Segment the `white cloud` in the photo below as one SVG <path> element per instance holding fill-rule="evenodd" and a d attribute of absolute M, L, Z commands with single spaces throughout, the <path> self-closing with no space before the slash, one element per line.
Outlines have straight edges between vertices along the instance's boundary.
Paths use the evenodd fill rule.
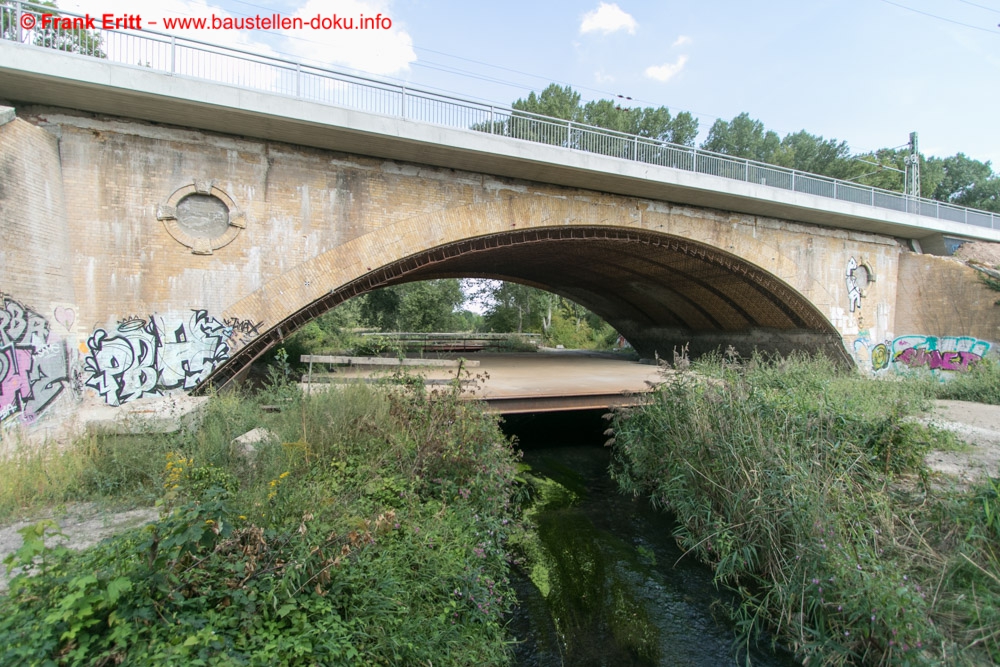
<path fill-rule="evenodd" d="M 674 48 L 686 45 L 692 43 L 692 38 L 688 36 L 684 35 L 680 35 L 674 42 L 671 47 Z"/>
<path fill-rule="evenodd" d="M 153 9 L 143 8 L 140 13 L 131 0 L 64 0 L 60 4 L 64 10 L 92 16 L 100 28 L 102 15 L 110 14 L 114 17 L 141 16 L 142 31 L 131 32 L 135 35 L 145 35 L 151 39 L 138 39 L 119 32 L 104 33 L 102 49 L 111 61 L 169 71 L 173 68 L 177 73 L 266 90 L 286 92 L 293 87 L 280 69 L 246 63 L 242 56 L 233 58 L 179 42 L 176 53 L 172 53 L 168 43 L 154 40 L 151 32 L 166 33 L 207 43 L 234 48 L 265 56 L 278 56 L 270 46 L 261 41 L 262 32 L 248 30 L 166 29 L 164 19 L 201 18 L 211 22 L 213 16 L 221 20 L 234 17 L 227 10 L 202 0 L 159 0 Z"/>
<path fill-rule="evenodd" d="M 243 13 L 236 15 L 206 0 L 158 0 L 154 8 L 140 11 L 145 28 L 214 44 L 238 48 L 257 54 L 284 57 L 278 50 L 323 66 L 339 64 L 376 74 L 388 74 L 405 70 L 416 58 L 410 35 L 399 27 L 395 20 L 389 29 L 322 30 L 306 26 L 299 30 L 253 30 L 165 29 L 162 19 L 186 17 L 210 19 L 243 18 Z M 335 14 L 342 19 L 352 19 L 354 27 L 360 25 L 359 17 L 373 18 L 379 15 L 395 19 L 387 0 L 307 0 L 294 12 L 274 10 L 285 17 L 301 17 L 305 23 L 318 16 L 328 18 Z M 122 16 L 138 13 L 134 0 L 61 0 L 60 5 L 65 9 L 98 17 L 107 12 Z M 107 54 L 113 59 L 137 65 L 151 59 L 137 44 L 125 46 L 126 52 L 117 55 Z M 223 60 L 218 56 L 198 54 L 199 62 L 210 61 L 207 70 L 214 72 Z M 273 78 L 265 67 L 262 71 L 248 72 L 239 78 L 251 77 L 259 85 L 259 80 Z M 244 13 L 251 16 L 271 17 L 272 12 L 250 9 Z"/>
<path fill-rule="evenodd" d="M 608 34 L 624 29 L 630 34 L 634 34 L 637 24 L 634 18 L 623 10 L 615 3 L 610 4 L 601 2 L 598 8 L 587 13 L 582 18 L 580 29 L 581 34 L 598 31 Z"/>
<path fill-rule="evenodd" d="M 675 63 L 664 63 L 663 65 L 647 67 L 644 73 L 649 78 L 662 82 L 667 82 L 681 71 L 689 58 L 682 54 Z"/>
<path fill-rule="evenodd" d="M 330 0 L 309 0 L 293 14 L 307 21 L 317 16 L 330 17 L 334 14 L 345 19 L 353 19 L 354 30 L 308 30 L 282 31 L 290 40 L 291 50 L 297 55 L 323 65 L 340 64 L 375 74 L 390 74 L 404 71 L 417 59 L 411 36 L 394 24 L 387 29 L 358 29 L 360 17 L 372 18 L 379 14 L 393 18 L 389 4 L 375 0 L 339 0 L 332 10 Z"/>
<path fill-rule="evenodd" d="M 602 70 L 598 70 L 594 72 L 594 78 L 597 83 L 602 84 L 611 83 L 615 81 L 615 76 L 608 74 Z"/>

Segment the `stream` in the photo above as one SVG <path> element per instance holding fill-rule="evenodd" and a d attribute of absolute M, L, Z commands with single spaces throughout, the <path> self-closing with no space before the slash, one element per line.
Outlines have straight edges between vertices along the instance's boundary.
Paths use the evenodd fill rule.
<path fill-rule="evenodd" d="M 530 515 L 537 527 L 537 539 L 526 545 L 527 562 L 512 573 L 519 604 L 509 626 L 517 640 L 514 664 L 526 667 L 570 666 L 679 665 L 714 667 L 746 664 L 747 647 L 736 646 L 734 630 L 723 609 L 734 597 L 714 587 L 711 569 L 683 553 L 673 540 L 674 518 L 651 507 L 648 499 L 621 495 L 609 474 L 610 450 L 603 446 L 607 424 L 596 411 L 507 416 L 503 430 L 517 437 L 526 468 L 521 474 L 534 499 Z M 790 653 L 772 650 L 766 641 L 748 651 L 751 664 L 764 667 L 783 667 L 797 664 Z"/>

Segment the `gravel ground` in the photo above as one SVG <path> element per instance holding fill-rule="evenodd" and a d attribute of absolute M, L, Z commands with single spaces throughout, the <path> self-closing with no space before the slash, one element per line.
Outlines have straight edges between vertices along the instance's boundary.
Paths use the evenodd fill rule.
<path fill-rule="evenodd" d="M 40 516 L 31 521 L 24 521 L 0 527 L 0 563 L 10 554 L 20 548 L 23 542 L 18 530 L 42 519 L 51 518 L 57 521 L 66 537 L 62 542 L 72 549 L 84 549 L 94 545 L 107 537 L 150 522 L 158 518 L 158 510 L 154 508 L 144 508 L 121 512 L 103 511 L 93 504 L 82 503 L 69 506 L 63 513 L 46 516 Z M 7 590 L 8 578 L 5 566 L 0 565 L 0 592 Z"/>

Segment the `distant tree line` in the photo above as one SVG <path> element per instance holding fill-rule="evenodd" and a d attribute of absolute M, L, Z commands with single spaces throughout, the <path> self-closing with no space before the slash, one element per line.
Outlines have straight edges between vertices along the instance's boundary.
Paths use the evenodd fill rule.
<path fill-rule="evenodd" d="M 905 149 L 887 148 L 865 153 L 853 153 L 846 142 L 815 135 L 803 130 L 788 134 L 783 138 L 747 113 L 742 113 L 728 121 L 720 119 L 714 122 L 700 148 L 705 150 L 859 183 L 889 190 L 903 191 Z M 550 85 L 538 94 L 534 92 L 512 103 L 513 110 L 557 118 L 695 148 L 700 124 L 689 112 L 680 112 L 673 116 L 667 107 L 628 107 L 607 99 L 581 103 L 581 95 L 568 86 Z M 994 173 L 991 164 L 958 153 L 944 158 L 920 155 L 921 196 L 940 201 L 1000 213 L 1000 177 Z"/>

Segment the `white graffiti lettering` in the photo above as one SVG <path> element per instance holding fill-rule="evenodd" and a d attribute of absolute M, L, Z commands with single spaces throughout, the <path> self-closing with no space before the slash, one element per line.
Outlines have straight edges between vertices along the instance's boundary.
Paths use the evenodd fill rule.
<path fill-rule="evenodd" d="M 96 390 L 109 405 L 115 406 L 150 395 L 160 395 L 166 390 L 194 388 L 229 356 L 226 327 L 203 310 L 195 310 L 186 316 L 150 316 L 147 320 L 131 318 L 122 322 L 110 333 L 103 329 L 96 330 L 88 341 L 90 353 L 85 359 L 86 385 Z"/>

